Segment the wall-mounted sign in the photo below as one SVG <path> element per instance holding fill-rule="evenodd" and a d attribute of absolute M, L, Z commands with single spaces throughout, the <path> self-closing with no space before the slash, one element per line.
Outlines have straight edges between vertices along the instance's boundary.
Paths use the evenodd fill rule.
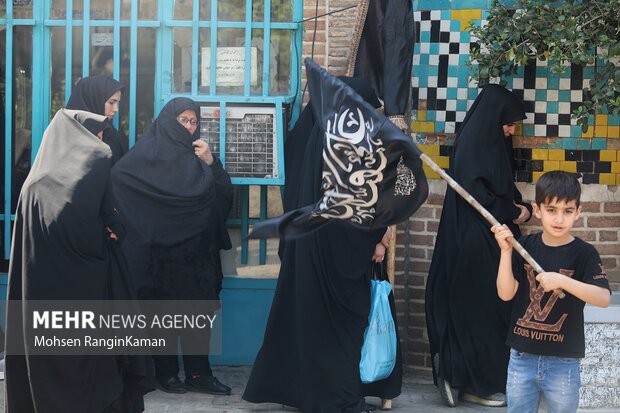
<path fill-rule="evenodd" d="M 258 84 L 257 47 L 250 47 L 250 63 L 248 68 L 245 59 L 245 47 L 218 47 L 216 52 L 217 60 L 216 73 L 217 87 L 233 87 L 244 86 L 245 71 L 250 69 L 250 83 L 253 87 Z M 211 54 L 211 48 L 202 48 L 201 77 L 201 86 L 206 87 L 210 86 Z"/>
<path fill-rule="evenodd" d="M 113 46 L 113 33 L 92 33 L 91 38 L 91 42 L 92 46 L 96 47 L 99 46 Z"/>

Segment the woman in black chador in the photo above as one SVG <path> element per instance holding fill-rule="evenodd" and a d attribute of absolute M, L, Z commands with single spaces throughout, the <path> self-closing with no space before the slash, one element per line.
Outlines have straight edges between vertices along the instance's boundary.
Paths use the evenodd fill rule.
<path fill-rule="evenodd" d="M 505 344 L 510 314 L 510 304 L 502 301 L 497 295 L 495 282 L 498 268 L 500 252 L 488 223 L 480 214 L 448 186 L 446 193 L 433 256 L 426 288 L 426 318 L 436 383 L 443 398 L 451 406 L 455 406 L 460 391 L 466 400 L 490 406 L 502 406 L 505 402 L 505 389 L 509 350 Z M 524 120 L 525 114 L 521 101 L 507 89 L 498 85 L 486 85 L 468 112 L 454 142 L 450 171 L 451 176 L 482 204 L 497 220 L 510 226 L 516 237 L 520 234 L 518 225 L 530 219 L 531 208 L 521 203 L 522 199 L 513 182 L 511 136 L 514 132 L 514 123 Z"/>
<path fill-rule="evenodd" d="M 375 263 L 383 260 L 386 229 L 364 230 L 333 222 L 297 240 L 281 241 L 280 252 L 281 268 L 262 347 L 254 364 L 243 398 L 254 403 L 273 402 L 296 407 L 308 413 L 360 413 L 371 409 L 364 401 L 365 394 L 391 400 L 401 393 L 402 371 L 399 346 L 394 370 L 388 378 L 368 385 L 361 384 L 359 366 L 364 332 L 368 323 L 370 307 L 370 283 Z M 285 212 L 316 203 L 321 197 L 324 132 L 308 104 L 287 139 L 285 146 L 286 176 L 284 203 Z M 343 80 L 367 101 L 377 108 L 381 105 L 374 92 L 361 81 L 347 78 Z"/>
<path fill-rule="evenodd" d="M 76 84 L 67 103 L 67 109 L 87 111 L 93 113 L 105 116 L 108 118 L 107 126 L 104 130 L 102 140 L 112 149 L 112 162 L 115 163 L 127 152 L 128 144 L 127 138 L 114 128 L 112 120 L 118 111 L 123 87 L 120 83 L 111 77 L 98 75 L 83 78 Z"/>
<path fill-rule="evenodd" d="M 219 160 L 213 156 L 207 143 L 199 138 L 199 106 L 189 98 L 175 98 L 166 104 L 153 124 L 132 149 L 115 165 L 112 175 L 113 189 L 119 212 L 127 223 L 127 235 L 122 245 L 129 262 L 130 272 L 137 286 L 139 298 L 147 300 L 218 300 L 222 279 L 220 250 L 232 248 L 225 224 L 232 201 L 232 186 L 229 177 Z M 189 390 L 225 395 L 230 394 L 230 388 L 214 378 L 207 355 L 184 355 L 185 384 L 178 377 L 179 367 L 176 355 L 163 356 L 154 356 L 156 379 L 161 390 L 174 393 L 183 393 Z M 181 336 L 181 345 L 187 347 L 189 338 Z M 204 348 L 208 349 L 208 337 L 201 337 L 204 341 Z"/>
<path fill-rule="evenodd" d="M 104 116 L 81 111 L 59 110 L 45 132 L 37 158 L 23 186 L 17 207 L 9 271 L 8 302 L 21 300 L 87 300 L 132 299 L 132 289 L 127 277 L 126 265 L 116 241 L 119 225 L 114 210 L 108 183 L 112 165 L 110 148 L 96 136 L 107 126 Z M 149 373 L 148 358 L 139 356 L 49 355 L 32 355 L 33 348 L 24 344 L 23 339 L 31 312 L 23 301 L 21 305 L 9 305 L 7 314 L 6 401 L 6 413 L 83 413 L 140 412 L 144 410 L 143 394 L 152 389 L 141 384 Z"/>

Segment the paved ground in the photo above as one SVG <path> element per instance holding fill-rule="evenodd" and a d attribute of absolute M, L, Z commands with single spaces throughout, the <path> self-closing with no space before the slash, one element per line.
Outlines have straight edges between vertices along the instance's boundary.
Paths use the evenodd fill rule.
<path fill-rule="evenodd" d="M 146 396 L 146 412 L 159 413 L 243 413 L 251 412 L 270 413 L 287 413 L 298 412 L 298 410 L 274 404 L 264 404 L 254 405 L 241 400 L 241 395 L 250 371 L 250 367 L 229 367 L 215 366 L 214 371 L 216 376 L 223 382 L 233 387 L 233 392 L 231 396 L 213 396 L 197 393 L 187 393 L 183 395 L 173 395 L 158 391 L 150 393 Z M 482 412 L 505 413 L 506 408 L 494 408 L 484 407 L 462 401 L 457 407 L 451 408 L 444 405 L 432 383 L 430 376 L 417 375 L 405 377 L 402 395 L 393 401 L 393 413 L 465 413 Z M 4 392 L 4 382 L 0 382 L 0 399 L 3 406 Z M 367 402 L 377 404 L 381 403 L 377 398 L 367 398 Z M 611 410 L 604 411 L 598 410 L 598 413 L 612 413 Z M 583 412 L 594 413 L 594 410 L 583 410 Z M 546 410 L 541 409 L 541 413 Z"/>

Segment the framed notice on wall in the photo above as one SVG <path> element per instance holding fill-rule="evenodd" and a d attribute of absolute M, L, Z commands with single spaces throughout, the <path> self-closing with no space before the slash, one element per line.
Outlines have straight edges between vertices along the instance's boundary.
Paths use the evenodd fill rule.
<path fill-rule="evenodd" d="M 250 59 L 249 68 L 246 63 L 245 52 L 245 47 L 218 47 L 216 53 L 217 62 L 216 69 L 216 82 L 218 87 L 235 87 L 244 86 L 245 71 L 250 69 L 250 83 L 252 87 L 258 84 L 257 56 L 257 47 L 250 47 Z M 206 87 L 210 86 L 211 54 L 211 48 L 202 48 L 201 75 L 201 86 Z"/>

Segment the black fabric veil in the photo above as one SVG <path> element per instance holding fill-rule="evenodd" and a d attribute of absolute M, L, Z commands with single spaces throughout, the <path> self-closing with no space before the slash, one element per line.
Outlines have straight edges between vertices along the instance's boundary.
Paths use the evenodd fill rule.
<path fill-rule="evenodd" d="M 359 364 L 364 331 L 367 325 L 370 303 L 369 281 L 373 273 L 372 255 L 376 244 L 385 232 L 385 228 L 364 230 L 333 220 L 328 224 L 296 240 L 282 240 L 280 246 L 281 269 L 263 343 L 253 367 L 243 398 L 253 403 L 274 402 L 297 407 L 306 412 L 338 412 L 343 408 L 356 403 L 366 394 L 392 399 L 401 393 L 402 369 L 399 351 L 395 370 L 387 379 L 370 385 L 362 385 L 359 374 Z M 303 111 L 285 143 L 285 157 L 286 177 L 284 203 L 285 213 L 316 202 L 323 196 L 322 180 L 324 141 L 325 132 L 315 117 L 310 102 Z M 379 103 L 373 92 L 357 79 L 340 79 L 361 93 L 370 104 Z"/>
<path fill-rule="evenodd" d="M 511 305 L 501 301 L 497 295 L 495 283 L 500 252 L 487 221 L 449 186 L 446 191 L 438 233 L 426 287 L 426 318 L 432 356 L 439 354 L 439 364 L 434 366 L 434 373 L 449 382 L 452 387 L 484 396 L 505 391 L 508 349 L 505 344 Z M 455 140 L 450 168 L 450 175 L 481 203 L 499 222 L 509 225 L 517 235 L 519 227 L 511 222 L 519 216 L 519 208 L 513 204 L 521 202 L 521 195 L 516 188 L 513 181 L 510 141 L 504 135 L 502 126 L 525 119 L 523 105 L 513 93 L 498 85 L 487 85 L 482 90 L 468 112 Z"/>
<path fill-rule="evenodd" d="M 368 81 L 385 104 L 385 112 L 387 116 L 405 115 L 409 105 L 415 31 L 412 0 L 360 0 L 359 9 L 367 8 L 365 15 L 358 10 L 358 18 L 364 17 L 363 22 L 358 20 L 355 30 L 363 29 L 356 44 L 357 32 L 354 35 L 348 73 Z"/>
<path fill-rule="evenodd" d="M 123 263 L 115 253 L 106 229 L 107 219 L 113 212 L 108 183 L 111 166 L 111 149 L 94 135 L 105 127 L 105 117 L 88 112 L 59 110 L 45 132 L 37 158 L 23 187 L 17 209 L 9 273 L 8 300 L 105 300 L 113 298 L 110 285 L 126 284 L 126 275 L 116 271 Z M 129 370 L 121 359 L 105 356 L 30 356 L 28 349 L 14 352 L 10 347 L 14 340 L 7 340 L 6 375 L 6 412 L 25 413 L 38 411 L 71 412 L 101 412 L 113 403 L 123 403 L 121 393 L 130 398 L 133 407 L 123 410 L 129 412 L 143 411 L 142 394 L 149 390 L 136 384 L 147 373 L 144 365 L 137 363 Z M 8 313 L 7 337 L 23 334 L 23 326 L 12 315 Z M 123 370 L 134 378 L 130 384 L 123 376 Z M 125 290 L 122 299 L 126 299 L 131 292 Z M 22 315 L 27 320 L 27 311 Z M 135 385 L 131 391 L 126 388 Z"/>
<path fill-rule="evenodd" d="M 193 110 L 198 116 L 200 112 L 198 106 L 189 98 L 176 98 L 165 105 L 151 127 L 124 158 L 115 165 L 112 176 L 117 207 L 123 217 L 127 217 L 127 225 L 135 228 L 142 241 L 164 245 L 172 245 L 191 237 L 205 230 L 208 223 L 207 219 L 211 206 L 209 200 L 214 191 L 212 174 L 207 165 L 195 156 L 191 143 L 199 137 L 199 127 L 192 136 L 175 118 L 186 110 Z"/>
<path fill-rule="evenodd" d="M 67 103 L 67 109 L 86 111 L 101 115 L 105 115 L 105 102 L 118 91 L 123 91 L 124 87 L 116 80 L 108 76 L 97 75 L 82 78 L 75 86 Z M 112 158 L 114 164 L 128 151 L 128 142 L 125 136 L 120 133 L 113 127 L 112 123 L 108 121 L 103 136 L 103 141 L 110 146 L 112 153 Z"/>

